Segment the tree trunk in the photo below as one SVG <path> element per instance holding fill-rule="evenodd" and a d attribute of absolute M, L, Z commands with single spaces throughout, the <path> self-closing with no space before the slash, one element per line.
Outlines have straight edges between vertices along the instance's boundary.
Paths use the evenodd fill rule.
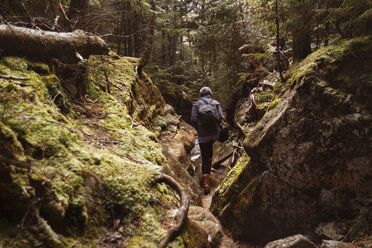
<path fill-rule="evenodd" d="M 149 34 L 147 39 L 145 42 L 145 47 L 144 51 L 141 55 L 138 66 L 137 71 L 139 77 L 141 78 L 143 77 L 143 73 L 142 71 L 144 66 L 145 66 L 148 64 L 153 46 L 153 40 L 155 25 L 155 14 L 153 13 L 151 13 L 151 18 L 149 26 Z M 155 1 L 153 0 L 151 2 L 151 8 L 154 12 L 156 8 Z"/>
<path fill-rule="evenodd" d="M 172 66 L 176 64 L 176 59 L 177 43 L 177 37 L 176 35 L 172 35 L 171 40 L 171 62 L 170 60 L 171 66 Z"/>
<path fill-rule="evenodd" d="M 117 38 L 117 54 L 121 55 L 120 54 L 121 50 L 121 45 L 123 40 L 122 35 L 123 35 L 124 19 L 124 13 L 122 13 L 121 18 L 121 20 L 120 21 L 118 16 L 117 20 L 118 18 L 117 28 L 118 32 L 117 33 L 118 37 Z"/>
<path fill-rule="evenodd" d="M 127 22 L 128 24 L 127 34 L 128 38 L 128 56 L 133 57 L 135 56 L 135 38 L 134 33 L 135 27 L 133 10 L 131 9 L 129 9 L 127 14 L 128 18 Z"/>
<path fill-rule="evenodd" d="M 30 29 L 11 25 L 0 24 L 0 48 L 5 50 L 6 54 L 25 56 L 45 60 L 49 60 L 52 58 L 65 58 L 70 60 L 75 57 L 77 52 L 85 58 L 92 54 L 108 54 L 109 50 L 108 46 L 100 37 L 89 35 L 80 30 L 69 33 L 61 33 L 37 30 Z"/>
<path fill-rule="evenodd" d="M 139 15 L 138 17 L 138 13 L 134 13 L 134 17 L 133 15 L 134 20 L 133 25 L 134 43 L 134 56 L 136 57 L 140 57 L 141 55 L 141 51 L 143 46 L 142 37 L 142 33 L 138 31 L 141 30 L 141 21 Z"/>
<path fill-rule="evenodd" d="M 170 59 L 170 65 L 172 66 L 176 64 L 177 56 L 177 35 L 178 37 L 177 33 L 173 32 L 172 36 L 171 37 L 170 49 L 171 54 Z M 173 27 L 174 31 L 178 29 L 177 20 L 177 14 L 172 14 L 174 15 L 173 20 Z M 173 13 L 177 13 L 176 2 L 175 0 L 174 1 L 172 4 L 172 7 Z M 174 70 L 173 73 L 174 75 Z"/>
<path fill-rule="evenodd" d="M 180 61 L 184 61 L 185 60 L 184 56 L 183 41 L 183 36 L 180 36 L 179 41 L 180 46 L 179 55 L 179 59 Z"/>
<path fill-rule="evenodd" d="M 276 53 L 277 65 L 281 81 L 284 82 L 284 80 L 282 72 L 280 57 L 280 32 L 279 19 L 279 15 L 278 0 L 275 1 L 275 5 L 276 19 L 275 17 L 276 25 Z"/>
<path fill-rule="evenodd" d="M 162 32 L 162 57 L 161 55 L 162 59 L 162 65 L 165 66 L 166 64 L 166 43 L 167 43 L 165 31 L 163 29 Z"/>
<path fill-rule="evenodd" d="M 308 30 L 298 29 L 293 31 L 293 55 L 294 61 L 299 61 L 307 57 L 311 52 L 311 39 L 310 34 Z"/>
<path fill-rule="evenodd" d="M 128 56 L 133 57 L 135 56 L 135 45 L 134 29 L 134 25 L 135 25 L 132 18 L 133 16 L 132 12 L 130 15 L 130 18 L 128 24 L 128 36 L 129 34 L 128 43 Z"/>
<path fill-rule="evenodd" d="M 167 42 L 168 46 L 167 48 L 168 60 L 169 58 L 168 63 L 168 65 L 171 66 L 172 64 L 172 45 L 171 47 L 172 42 L 172 38 L 169 34 L 168 32 L 167 38 Z"/>
<path fill-rule="evenodd" d="M 125 5 L 125 10 L 122 15 L 123 24 L 123 36 L 124 34 L 123 43 L 123 54 L 126 56 L 130 56 L 129 53 L 130 53 L 129 49 L 130 43 L 130 36 L 129 38 L 130 32 L 130 22 L 129 24 L 130 16 L 129 17 L 130 8 L 131 8 L 128 2 Z"/>

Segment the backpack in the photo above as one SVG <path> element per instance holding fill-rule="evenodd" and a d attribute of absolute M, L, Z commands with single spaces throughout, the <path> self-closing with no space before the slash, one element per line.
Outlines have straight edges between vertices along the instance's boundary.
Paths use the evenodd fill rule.
<path fill-rule="evenodd" d="M 212 104 L 212 98 L 209 103 L 203 99 L 204 100 L 202 100 L 205 104 L 198 107 L 198 118 L 203 126 L 209 126 L 218 123 L 219 119 L 217 110 L 216 106 Z"/>

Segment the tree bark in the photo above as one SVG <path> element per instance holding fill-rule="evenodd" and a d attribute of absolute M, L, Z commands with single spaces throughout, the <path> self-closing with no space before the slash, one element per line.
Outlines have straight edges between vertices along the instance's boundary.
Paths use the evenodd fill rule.
<path fill-rule="evenodd" d="M 307 57 L 311 52 L 311 39 L 309 31 L 302 29 L 298 29 L 293 31 L 293 55 L 294 61 L 299 61 Z"/>
<path fill-rule="evenodd" d="M 128 25 L 128 33 L 127 35 L 129 36 L 128 41 L 128 56 L 133 57 L 135 56 L 135 36 L 134 31 L 135 33 L 134 26 L 134 18 L 133 11 L 131 8 L 129 11 L 128 18 L 129 16 Z"/>
<path fill-rule="evenodd" d="M 142 47 L 144 46 L 143 43 L 143 35 L 141 31 L 142 31 L 141 24 L 141 19 L 138 13 L 134 13 L 133 20 L 134 20 L 133 25 L 134 43 L 134 57 L 140 57 L 141 55 Z"/>
<path fill-rule="evenodd" d="M 85 58 L 92 54 L 108 54 L 109 50 L 108 46 L 100 37 L 88 34 L 80 30 L 77 30 L 73 32 L 63 33 L 36 30 L 10 25 L 0 24 L 0 48 L 4 49 L 6 54 L 26 56 L 26 57 L 37 58 L 43 60 L 49 60 L 53 58 L 75 58 L 77 52 Z"/>
<path fill-rule="evenodd" d="M 282 72 L 280 54 L 280 32 L 279 19 L 279 15 L 278 0 L 276 0 L 275 3 L 275 9 L 276 15 L 275 19 L 276 25 L 276 53 L 277 65 L 281 81 L 284 82 L 284 80 Z"/>
<path fill-rule="evenodd" d="M 161 63 L 164 67 L 166 64 L 166 43 L 167 43 L 165 31 L 163 29 L 162 31 L 162 53 L 161 57 L 162 59 L 162 63 Z"/>
<path fill-rule="evenodd" d="M 176 64 L 177 55 L 176 51 L 177 53 L 177 37 L 176 35 L 172 35 L 171 38 L 171 58 L 170 65 L 172 66 Z"/>
<path fill-rule="evenodd" d="M 117 29 L 118 29 L 117 36 L 118 34 L 117 43 L 117 54 L 119 54 L 120 56 L 121 50 L 121 44 L 123 43 L 123 39 L 122 37 L 124 28 L 125 16 L 123 12 L 121 15 L 121 19 L 122 20 L 118 20 Z M 125 53 L 125 42 L 124 44 L 124 55 Z M 117 18 L 119 19 L 119 17 Z"/>
<path fill-rule="evenodd" d="M 150 25 L 150 30 L 149 35 L 146 41 L 145 42 L 145 47 L 144 51 L 141 56 L 139 62 L 137 70 L 138 75 L 141 79 L 143 76 L 143 67 L 147 65 L 150 59 L 151 53 L 153 46 L 153 40 L 155 25 L 155 14 L 153 13 L 151 13 L 152 16 L 150 22 L 149 27 Z M 155 1 L 153 0 L 151 2 L 151 7 L 152 11 L 155 11 L 156 8 Z"/>

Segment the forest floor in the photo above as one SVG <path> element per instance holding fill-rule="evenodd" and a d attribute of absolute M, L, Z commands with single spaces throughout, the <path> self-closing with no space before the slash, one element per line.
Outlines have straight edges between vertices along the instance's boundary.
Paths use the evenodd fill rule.
<path fill-rule="evenodd" d="M 221 143 L 219 142 L 215 142 L 214 147 L 213 163 L 210 176 L 211 182 L 211 191 L 208 195 L 201 195 L 202 207 L 208 210 L 211 206 L 213 195 L 215 191 L 219 186 L 230 170 L 233 165 L 233 159 L 234 161 L 233 155 L 229 157 L 221 163 L 219 162 L 228 156 L 232 153 L 234 148 L 232 142 Z M 201 156 L 197 157 L 200 154 L 200 150 L 197 144 L 191 157 L 198 158 L 192 162 L 197 170 L 201 170 Z M 264 245 L 257 245 L 246 243 L 236 242 L 236 248 L 262 248 Z"/>

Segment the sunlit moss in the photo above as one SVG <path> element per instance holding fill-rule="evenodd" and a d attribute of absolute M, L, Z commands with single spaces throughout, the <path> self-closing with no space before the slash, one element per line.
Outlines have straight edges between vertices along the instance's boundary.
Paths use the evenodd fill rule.
<path fill-rule="evenodd" d="M 244 155 L 240 157 L 237 163 L 236 164 L 229 172 L 218 188 L 216 189 L 215 194 L 213 198 L 217 200 L 213 201 L 215 202 L 211 207 L 211 211 L 215 213 L 219 216 L 222 214 L 223 209 L 230 200 L 229 190 L 232 185 L 237 179 L 242 172 L 246 167 L 249 164 L 250 158 L 245 152 Z"/>
<path fill-rule="evenodd" d="M 153 126 L 154 124 L 154 129 L 158 131 L 164 130 L 170 125 L 178 126 L 180 122 L 178 118 L 176 116 L 169 114 L 165 115 L 167 116 L 158 116 L 158 117 L 154 119 Z"/>
<path fill-rule="evenodd" d="M 270 91 L 266 91 L 268 92 L 263 92 L 255 93 L 255 98 L 258 103 L 261 103 L 271 101 L 271 100 L 273 97 L 273 93 Z"/>
<path fill-rule="evenodd" d="M 103 227 L 111 227 L 113 218 L 120 218 L 126 234 L 132 239 L 133 247 L 154 247 L 167 232 L 162 229 L 160 219 L 164 214 L 165 210 L 156 204 L 163 199 L 177 204 L 176 198 L 167 187 L 155 186 L 155 181 L 160 173 L 161 167 L 167 163 L 156 137 L 151 128 L 155 118 L 162 113 L 163 98 L 158 98 L 157 90 L 149 80 L 146 86 L 139 84 L 134 69 L 137 59 L 129 58 L 92 57 L 88 62 L 87 109 L 92 105 L 98 113 L 93 126 L 87 125 L 73 109 L 74 104 L 56 76 L 48 71 L 48 66 L 43 64 L 34 64 L 18 58 L 3 58 L 0 63 L 0 69 L 3 74 L 30 78 L 24 82 L 13 80 L 0 79 L 0 130 L 1 142 L 9 151 L 0 154 L 22 161 L 28 159 L 34 161 L 31 171 L 14 167 L 8 172 L 13 184 L 11 195 L 14 201 L 30 201 L 36 194 L 44 199 L 44 203 L 53 206 L 53 214 L 61 215 L 61 223 L 51 220 L 47 222 L 54 228 L 64 230 L 63 240 L 68 243 L 76 242 L 83 247 L 91 247 L 95 240 L 104 233 Z M 95 124 L 107 137 L 107 149 L 96 147 L 85 140 L 86 135 L 94 135 Z M 41 244 L 44 238 L 25 232 L 24 236 L 31 235 L 26 244 L 16 247 L 29 247 L 34 246 L 49 247 Z M 177 125 L 176 117 L 166 116 L 164 122 Z M 8 240 L 4 245 L 14 244 L 11 237 L 3 237 Z M 93 194 L 94 204 L 90 202 L 89 194 Z M 50 215 L 48 208 L 44 208 L 46 216 Z M 68 236 L 71 230 L 75 233 L 73 237 Z M 94 137 L 99 142 L 100 137 Z M 147 88 L 148 92 L 141 92 Z"/>
<path fill-rule="evenodd" d="M 24 154 L 24 150 L 21 144 L 18 140 L 15 133 L 1 122 L 0 123 L 0 143 L 3 148 L 0 154 L 4 156 L 8 156 L 8 158 L 14 158 L 19 160 L 23 160 L 25 159 Z"/>
<path fill-rule="evenodd" d="M 272 101 L 271 101 L 267 109 L 267 111 L 269 111 L 277 106 L 277 105 L 280 101 L 280 99 L 278 98 L 276 98 Z"/>
<path fill-rule="evenodd" d="M 346 63 L 352 57 L 357 57 L 360 59 L 362 59 L 369 54 L 372 49 L 372 36 L 363 36 L 365 37 L 360 37 L 349 40 L 343 40 L 336 44 L 330 45 L 315 52 L 310 54 L 307 58 L 300 62 L 291 66 L 285 76 L 286 80 L 286 85 L 291 85 L 299 82 L 306 75 L 308 78 L 312 75 L 318 74 L 322 75 L 322 73 L 328 72 L 337 68 L 336 64 L 341 63 Z M 327 68 L 323 68 L 323 64 L 327 64 Z"/>

